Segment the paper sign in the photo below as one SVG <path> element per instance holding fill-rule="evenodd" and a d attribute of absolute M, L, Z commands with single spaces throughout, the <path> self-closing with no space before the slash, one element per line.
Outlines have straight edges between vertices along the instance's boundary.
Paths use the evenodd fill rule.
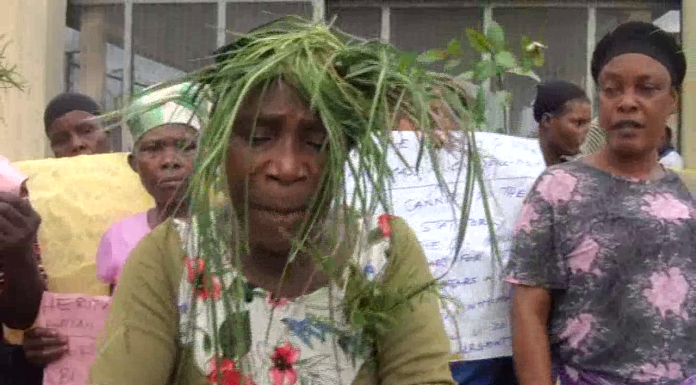
<path fill-rule="evenodd" d="M 76 294 L 60 294 L 48 292 L 44 292 L 39 314 L 39 324 L 43 327 L 55 329 L 63 336 L 68 337 L 69 351 L 62 359 L 48 365 L 44 371 L 44 385 L 83 385 L 87 383 L 90 368 L 95 358 L 95 344 L 98 336 L 104 330 L 105 322 L 110 305 L 110 298 L 105 296 L 91 296 Z"/>
<path fill-rule="evenodd" d="M 489 133 L 477 133 L 476 137 L 483 167 L 488 199 L 497 239 L 504 260 L 502 264 L 492 261 L 489 232 L 481 192 L 475 189 L 464 242 L 454 265 L 444 278 L 446 294 L 458 299 L 463 307 L 442 309 L 446 330 L 451 340 L 452 350 L 468 361 L 512 355 L 508 287 L 502 280 L 502 270 L 509 254 L 513 224 L 520 206 L 532 184 L 546 167 L 536 140 Z M 434 276 L 442 276 L 453 263 L 455 243 L 459 226 L 459 208 L 454 210 L 451 201 L 440 187 L 431 166 L 431 160 L 426 154 L 421 161 L 420 173 L 408 165 L 415 166 L 418 155 L 419 144 L 414 132 L 393 132 L 394 144 L 402 158 L 393 150 L 387 156 L 393 175 L 391 190 L 392 214 L 403 218 L 416 233 L 422 245 Z M 461 136 L 456 136 L 453 141 L 459 148 L 438 151 L 437 156 L 442 174 L 451 192 L 456 193 L 456 202 L 461 202 L 464 195 L 467 159 Z"/>

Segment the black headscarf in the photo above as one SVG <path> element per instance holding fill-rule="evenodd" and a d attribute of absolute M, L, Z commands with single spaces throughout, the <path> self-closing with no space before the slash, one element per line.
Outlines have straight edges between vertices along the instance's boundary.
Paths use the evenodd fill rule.
<path fill-rule="evenodd" d="M 594 50 L 591 63 L 591 73 L 596 84 L 599 74 L 604 66 L 615 57 L 625 54 L 634 53 L 646 55 L 661 63 L 669 72 L 671 76 L 672 86 L 679 88 L 684 79 L 686 71 L 686 60 L 681 48 L 677 43 L 674 37 L 651 23 L 633 21 L 622 24 L 601 39 Z"/>
<path fill-rule="evenodd" d="M 83 111 L 95 115 L 99 115 L 101 109 L 98 103 L 88 96 L 77 93 L 64 93 L 57 96 L 50 101 L 47 106 L 44 113 L 44 118 L 45 130 L 49 129 L 55 120 L 59 119 L 66 114 L 73 111 Z"/>
<path fill-rule="evenodd" d="M 556 115 L 562 111 L 566 103 L 573 100 L 588 100 L 585 91 L 577 85 L 569 82 L 558 80 L 554 80 L 541 83 L 537 86 L 537 93 L 533 108 L 533 115 L 536 122 L 540 122 L 545 114 Z"/>

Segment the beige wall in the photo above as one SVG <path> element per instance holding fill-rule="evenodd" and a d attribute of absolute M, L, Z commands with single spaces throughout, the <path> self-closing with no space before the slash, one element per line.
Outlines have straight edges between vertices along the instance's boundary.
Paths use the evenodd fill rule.
<path fill-rule="evenodd" d="M 687 72 L 682 95 L 682 132 L 681 151 L 687 169 L 683 176 L 692 191 L 696 193 L 696 1 L 683 1 L 682 18 L 683 18 L 682 27 L 682 42 L 687 60 Z"/>
<path fill-rule="evenodd" d="M 0 15 L 0 34 L 10 43 L 5 53 L 7 62 L 17 65 L 17 70 L 26 82 L 26 90 L 22 92 L 13 89 L 0 91 L 0 154 L 14 161 L 19 160 L 42 158 L 51 153 L 47 148 L 42 116 L 45 104 L 61 91 L 64 66 L 64 40 L 67 0 L 1 0 L 2 4 Z"/>

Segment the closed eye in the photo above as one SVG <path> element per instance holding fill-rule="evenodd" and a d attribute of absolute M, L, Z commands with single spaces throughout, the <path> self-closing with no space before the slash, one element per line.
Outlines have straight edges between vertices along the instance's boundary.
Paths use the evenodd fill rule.
<path fill-rule="evenodd" d="M 252 137 L 250 141 L 250 142 L 252 146 L 256 146 L 261 145 L 270 141 L 272 139 L 269 137 Z"/>

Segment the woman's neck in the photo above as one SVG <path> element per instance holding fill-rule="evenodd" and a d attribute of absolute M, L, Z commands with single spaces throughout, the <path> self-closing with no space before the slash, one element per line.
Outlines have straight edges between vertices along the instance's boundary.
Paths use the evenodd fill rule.
<path fill-rule="evenodd" d="M 600 167 L 613 174 L 620 176 L 644 180 L 649 179 L 659 166 L 657 151 L 650 151 L 640 155 L 632 156 L 622 156 L 610 150 L 605 146 L 599 153 L 596 158 L 596 166 Z"/>
<path fill-rule="evenodd" d="M 540 140 L 540 145 L 542 152 L 543 157 L 547 167 L 550 167 L 564 162 L 563 158 L 549 145 L 547 141 Z"/>
<path fill-rule="evenodd" d="M 154 228 L 158 226 L 164 222 L 171 217 L 182 217 L 186 215 L 185 210 L 180 210 L 178 205 L 167 204 L 163 204 L 157 203 L 155 207 L 147 211 L 147 216 L 148 224 L 150 228 Z"/>

